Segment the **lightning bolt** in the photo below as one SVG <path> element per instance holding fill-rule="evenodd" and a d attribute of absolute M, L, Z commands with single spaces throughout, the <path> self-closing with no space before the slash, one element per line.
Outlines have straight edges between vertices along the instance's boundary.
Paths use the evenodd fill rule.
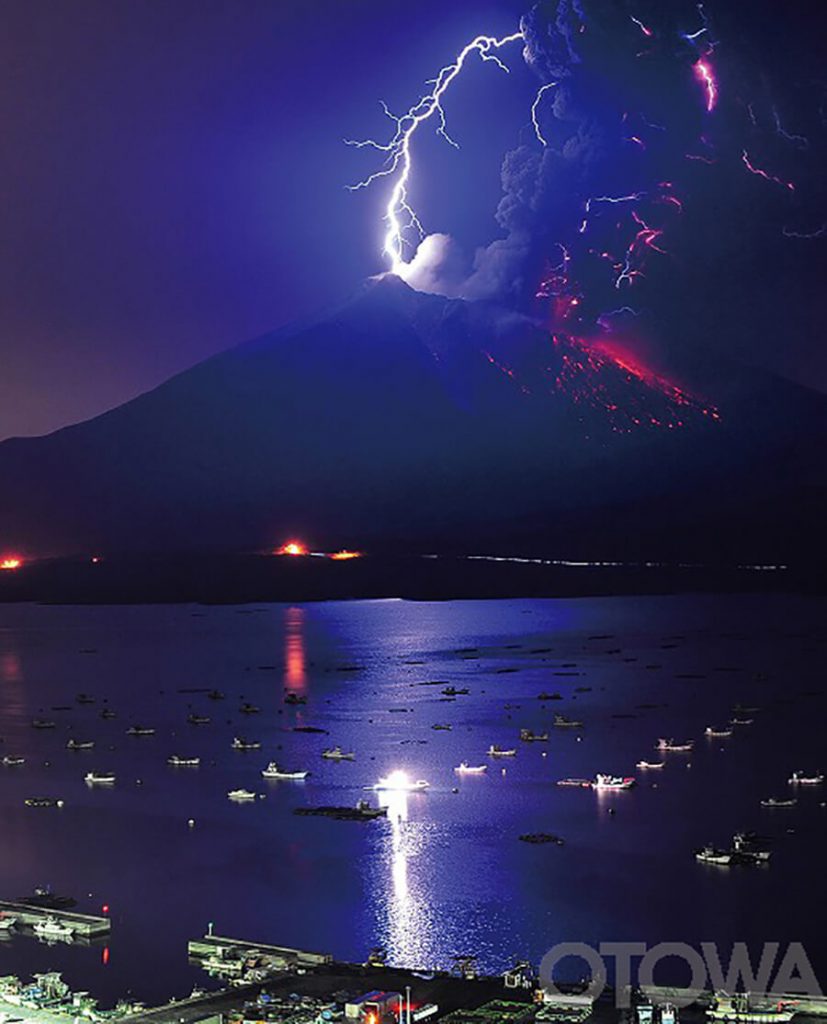
<path fill-rule="evenodd" d="M 544 137 L 541 130 L 538 119 L 538 111 L 540 102 L 544 93 L 556 86 L 559 83 L 553 82 L 542 86 L 538 91 L 531 107 L 531 115 L 532 123 L 538 141 L 545 147 L 548 145 L 547 141 Z"/>
<path fill-rule="evenodd" d="M 649 38 L 653 36 L 653 31 L 648 27 L 639 19 L 634 16 L 630 15 L 630 19 L 640 30 L 645 37 Z"/>
<path fill-rule="evenodd" d="M 717 83 L 712 65 L 704 58 L 700 58 L 693 66 L 695 76 L 702 84 L 706 92 L 706 106 L 708 112 L 712 112 L 717 103 L 718 95 L 718 90 Z"/>
<path fill-rule="evenodd" d="M 756 166 L 752 163 L 746 149 L 742 151 L 742 161 L 751 174 L 761 177 L 770 182 L 775 183 L 793 192 L 795 191 L 795 185 L 791 182 L 782 179 L 769 173 L 765 170 Z"/>
<path fill-rule="evenodd" d="M 408 189 L 413 167 L 411 149 L 413 138 L 421 125 L 433 118 L 437 121 L 437 133 L 457 149 L 457 144 L 448 134 L 442 100 L 449 86 L 460 73 L 470 55 L 477 53 L 483 61 L 490 61 L 506 73 L 510 70 L 503 62 L 496 51 L 508 44 L 524 39 L 522 31 L 500 38 L 482 35 L 476 37 L 461 50 L 454 62 L 443 67 L 435 79 L 428 82 L 432 89 L 418 100 L 404 115 L 396 116 L 383 104 L 384 113 L 396 124 L 396 130 L 389 142 L 383 143 L 370 139 L 360 141 L 344 140 L 347 145 L 373 149 L 386 155 L 385 166 L 354 185 L 348 186 L 350 192 L 366 188 L 385 177 L 393 179 L 393 184 L 385 212 L 386 233 L 382 252 L 389 259 L 392 273 L 399 274 L 407 264 L 404 258 L 407 231 L 415 229 L 422 238 L 424 231 L 417 215 L 408 202 Z"/>
<path fill-rule="evenodd" d="M 617 204 L 631 202 L 641 199 L 647 193 L 643 192 L 619 196 L 603 196 L 591 197 L 586 201 L 584 218 L 579 229 L 579 234 L 584 234 L 588 225 L 588 219 L 591 212 L 591 208 L 593 204 L 602 203 Z"/>

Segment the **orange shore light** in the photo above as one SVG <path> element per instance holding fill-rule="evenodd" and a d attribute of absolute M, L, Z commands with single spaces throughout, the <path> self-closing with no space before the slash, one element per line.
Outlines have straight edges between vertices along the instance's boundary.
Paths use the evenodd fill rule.
<path fill-rule="evenodd" d="M 302 556 L 308 554 L 308 549 L 302 542 L 295 540 L 289 540 L 274 552 L 278 555 L 295 556 Z"/>
<path fill-rule="evenodd" d="M 16 556 L 9 556 L 0 560 L 0 570 L 12 571 L 21 568 L 23 563 L 22 559 Z"/>
<path fill-rule="evenodd" d="M 330 560 L 343 561 L 362 557 L 362 553 L 357 551 L 345 550 L 340 550 L 340 551 L 330 554 Z"/>

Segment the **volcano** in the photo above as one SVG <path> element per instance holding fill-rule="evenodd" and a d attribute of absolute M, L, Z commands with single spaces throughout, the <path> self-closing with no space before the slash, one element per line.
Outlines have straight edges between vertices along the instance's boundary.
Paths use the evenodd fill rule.
<path fill-rule="evenodd" d="M 0 548 L 37 555 L 207 548 L 241 550 L 269 549 L 297 534 L 318 548 L 520 554 L 579 557 L 771 560 L 801 557 L 819 546 L 827 492 L 827 459 L 810 439 L 825 436 L 826 397 L 765 373 L 705 357 L 667 377 L 616 345 L 553 333 L 527 316 L 498 307 L 415 292 L 394 275 L 370 279 L 351 300 L 307 322 L 297 323 L 222 353 L 113 411 L 42 438 L 11 439 L 0 445 Z"/>

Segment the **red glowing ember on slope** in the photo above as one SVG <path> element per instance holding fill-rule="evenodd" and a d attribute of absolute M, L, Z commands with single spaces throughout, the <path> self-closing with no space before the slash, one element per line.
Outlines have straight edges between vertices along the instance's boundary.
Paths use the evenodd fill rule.
<path fill-rule="evenodd" d="M 9 556 L 0 560 L 0 570 L 11 571 L 19 569 L 23 564 L 22 559 L 16 556 Z"/>
<path fill-rule="evenodd" d="M 626 434 L 641 428 L 678 429 L 704 418 L 717 422 L 721 416 L 716 408 L 649 368 L 637 357 L 615 342 L 602 340 L 593 342 L 566 335 L 552 335 L 552 343 L 559 362 L 554 384 L 555 390 L 567 395 L 573 403 L 605 413 L 612 431 Z"/>
<path fill-rule="evenodd" d="M 308 554 L 308 549 L 302 542 L 295 540 L 289 540 L 276 550 L 275 555 L 296 556 L 303 556 Z"/>

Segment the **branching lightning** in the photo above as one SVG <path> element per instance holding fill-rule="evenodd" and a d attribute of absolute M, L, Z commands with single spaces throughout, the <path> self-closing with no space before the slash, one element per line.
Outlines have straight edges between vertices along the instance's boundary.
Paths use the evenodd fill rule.
<path fill-rule="evenodd" d="M 708 112 L 712 112 L 717 104 L 718 96 L 718 88 L 714 70 L 711 64 L 707 59 L 702 57 L 693 66 L 695 76 L 701 83 L 705 89 L 706 97 L 706 107 Z"/>
<path fill-rule="evenodd" d="M 395 122 L 396 130 L 389 142 L 383 143 L 371 139 L 359 141 L 345 140 L 346 144 L 360 148 L 371 148 L 386 154 L 385 166 L 348 189 L 355 191 L 366 188 L 382 178 L 393 178 L 393 185 L 385 212 L 386 232 L 383 251 L 391 263 L 391 271 L 398 274 L 405 268 L 406 233 L 413 228 L 422 238 L 424 234 L 419 218 L 408 202 L 408 188 L 412 171 L 411 145 L 415 133 L 422 124 L 435 116 L 437 123 L 437 133 L 457 149 L 457 144 L 448 134 L 442 100 L 449 86 L 460 73 L 468 57 L 476 52 L 483 61 L 491 61 L 508 74 L 509 69 L 495 52 L 505 45 L 524 39 L 520 31 L 501 38 L 480 35 L 464 47 L 453 63 L 443 67 L 435 79 L 428 82 L 433 88 L 422 97 L 402 116 L 396 116 L 383 104 L 384 112 Z"/>
<path fill-rule="evenodd" d="M 540 87 L 532 104 L 531 109 L 531 114 L 532 124 L 538 141 L 545 147 L 549 144 L 543 135 L 539 123 L 538 116 L 539 104 L 544 93 L 557 86 L 557 82 L 551 82 Z"/>

